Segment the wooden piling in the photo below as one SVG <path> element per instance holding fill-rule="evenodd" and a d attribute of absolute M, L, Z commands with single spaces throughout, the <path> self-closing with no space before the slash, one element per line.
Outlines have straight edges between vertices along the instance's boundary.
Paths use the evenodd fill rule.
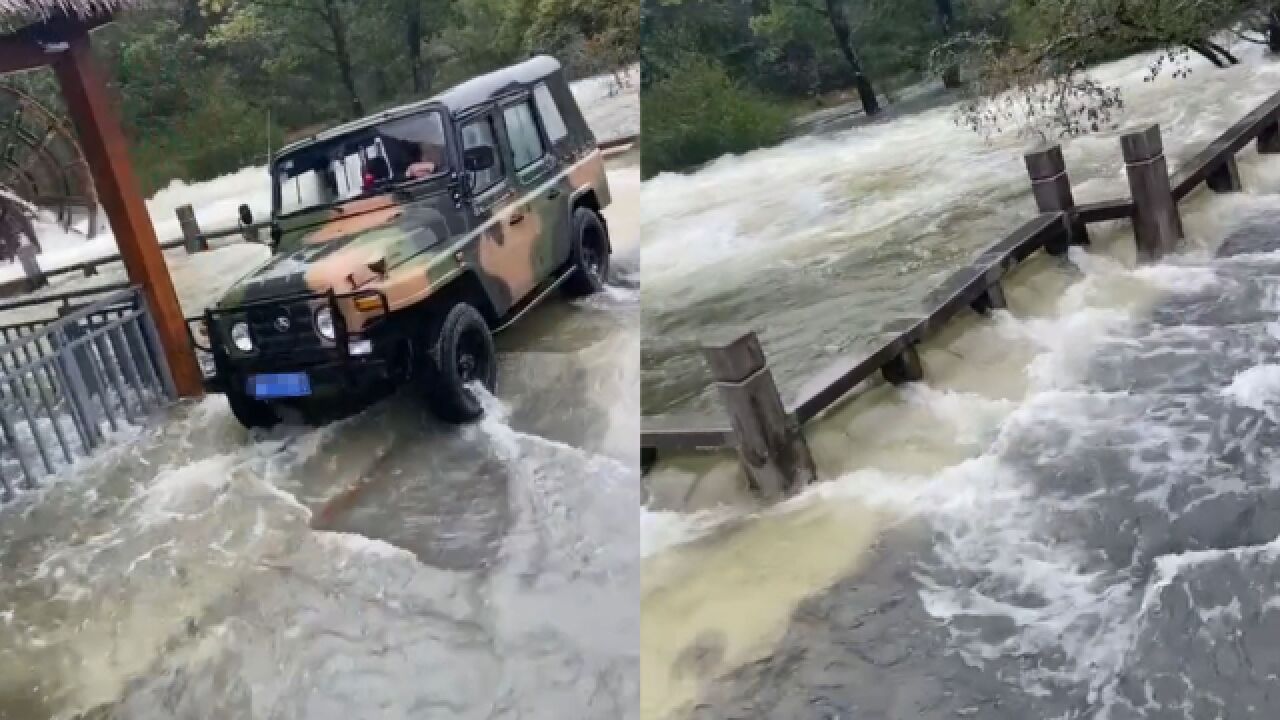
<path fill-rule="evenodd" d="M 41 288 L 48 284 L 48 279 L 40 268 L 38 258 L 39 250 L 35 245 L 28 244 L 21 246 L 18 250 L 17 255 L 26 279 L 26 286 L 28 292 Z"/>
<path fill-rule="evenodd" d="M 191 254 L 208 250 L 208 244 L 202 234 L 191 205 L 184 205 L 176 208 L 175 212 L 179 221 L 184 240 L 184 246 L 187 252 Z"/>
<path fill-rule="evenodd" d="M 997 309 L 1007 309 L 1008 305 L 1004 290 L 999 282 L 989 285 L 971 304 L 971 308 L 976 312 L 983 314 L 987 314 L 991 311 Z"/>
<path fill-rule="evenodd" d="M 1222 163 L 1212 170 L 1206 179 L 1206 186 L 1215 193 L 1226 193 L 1241 192 L 1243 188 L 1236 159 L 1234 156 L 1227 156 Z"/>
<path fill-rule="evenodd" d="M 1063 255 L 1069 245 L 1087 245 L 1089 241 L 1086 224 L 1079 218 L 1075 211 L 1076 206 L 1065 164 L 1065 160 L 1059 145 L 1054 146 L 1025 154 L 1024 161 L 1029 174 L 1037 207 L 1042 212 L 1062 212 L 1066 218 L 1066 232 L 1062 240 L 1049 243 L 1045 248 L 1051 255 Z"/>
<path fill-rule="evenodd" d="M 894 385 L 901 385 L 912 382 L 924 380 L 923 365 L 918 351 L 914 345 L 907 345 L 891 360 L 881 368 L 882 375 L 886 381 Z"/>
<path fill-rule="evenodd" d="M 1263 154 L 1276 154 L 1280 153 L 1280 121 L 1274 121 L 1262 128 L 1258 136 L 1256 145 L 1258 153 Z"/>
<path fill-rule="evenodd" d="M 1184 235 L 1177 204 L 1172 193 L 1159 125 L 1154 124 L 1142 130 L 1121 136 L 1121 146 L 1133 202 L 1133 226 L 1139 259 L 1148 262 L 1157 260 L 1174 250 Z"/>
<path fill-rule="evenodd" d="M 703 345 L 702 351 L 730 419 L 736 448 L 753 490 L 767 501 L 778 500 L 812 482 L 816 476 L 814 462 L 799 424 L 786 411 L 756 334 L 748 331 L 710 340 Z"/>

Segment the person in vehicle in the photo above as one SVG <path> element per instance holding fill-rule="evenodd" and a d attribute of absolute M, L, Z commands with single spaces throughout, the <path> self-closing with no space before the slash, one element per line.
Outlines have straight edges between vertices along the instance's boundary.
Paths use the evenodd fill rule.
<path fill-rule="evenodd" d="M 410 162 L 404 174 L 406 180 L 412 180 L 426 178 L 436 173 L 443 165 L 443 147 L 430 143 L 416 143 L 411 146 L 416 150 L 414 160 Z"/>

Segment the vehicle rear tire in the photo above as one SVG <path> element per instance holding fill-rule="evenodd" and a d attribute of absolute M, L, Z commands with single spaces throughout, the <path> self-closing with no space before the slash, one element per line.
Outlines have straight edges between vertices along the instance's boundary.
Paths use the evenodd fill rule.
<path fill-rule="evenodd" d="M 233 416 L 246 428 L 269 428 L 279 424 L 280 418 L 277 412 L 269 403 L 256 399 L 241 391 L 229 390 L 226 395 Z"/>
<path fill-rule="evenodd" d="M 441 420 L 455 424 L 467 423 L 479 419 L 484 412 L 482 403 L 468 385 L 473 382 L 479 382 L 491 393 L 496 390 L 497 370 L 497 354 L 490 329 L 481 313 L 468 303 L 460 302 L 453 306 L 428 334 L 424 356 L 418 376 L 430 410 Z"/>
<path fill-rule="evenodd" d="M 569 264 L 572 273 L 565 283 L 565 292 L 572 297 L 580 297 L 590 295 L 601 291 L 608 275 L 610 254 L 607 232 L 597 213 L 589 207 L 579 207 L 574 210 L 572 217 L 573 242 Z"/>

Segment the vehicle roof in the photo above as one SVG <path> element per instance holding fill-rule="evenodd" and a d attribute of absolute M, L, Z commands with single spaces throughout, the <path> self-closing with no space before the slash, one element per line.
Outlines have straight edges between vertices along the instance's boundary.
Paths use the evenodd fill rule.
<path fill-rule="evenodd" d="M 325 130 L 287 145 L 277 152 L 274 159 L 309 145 L 324 142 L 366 128 L 428 109 L 434 106 L 456 115 L 502 95 L 517 87 L 527 86 L 545 78 L 562 68 L 560 64 L 553 56 L 539 55 L 523 62 L 475 77 L 427 99 L 387 109 Z"/>

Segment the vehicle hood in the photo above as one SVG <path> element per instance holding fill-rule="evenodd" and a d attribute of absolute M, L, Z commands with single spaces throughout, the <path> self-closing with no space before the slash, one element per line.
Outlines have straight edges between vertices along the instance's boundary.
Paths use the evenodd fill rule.
<path fill-rule="evenodd" d="M 452 233 L 461 230 L 448 221 L 442 195 L 405 205 L 395 202 L 388 196 L 377 196 L 285 220 L 281 248 L 286 248 L 246 274 L 225 294 L 218 306 L 224 308 L 244 303 L 292 295 L 329 292 L 346 293 L 355 291 L 382 277 L 377 266 L 381 263 L 388 272 L 412 257 L 441 248 Z"/>

